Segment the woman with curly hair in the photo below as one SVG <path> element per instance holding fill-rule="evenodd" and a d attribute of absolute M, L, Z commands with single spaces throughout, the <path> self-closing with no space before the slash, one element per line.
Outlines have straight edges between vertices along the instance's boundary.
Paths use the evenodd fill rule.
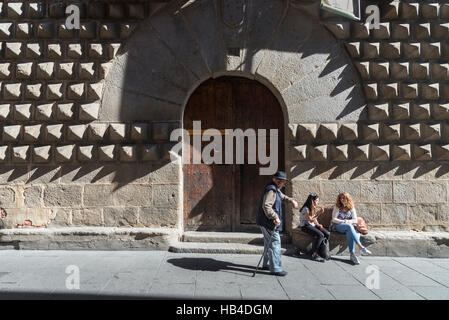
<path fill-rule="evenodd" d="M 369 255 L 372 253 L 362 245 L 360 241 L 359 236 L 354 228 L 354 224 L 357 224 L 357 213 L 351 196 L 348 193 L 344 192 L 338 195 L 332 214 L 332 224 L 331 229 L 343 234 L 346 234 L 349 249 L 350 253 L 350 260 L 355 264 L 360 264 L 359 260 L 355 254 L 355 248 L 354 244 L 355 242 L 360 249 L 362 255 Z"/>

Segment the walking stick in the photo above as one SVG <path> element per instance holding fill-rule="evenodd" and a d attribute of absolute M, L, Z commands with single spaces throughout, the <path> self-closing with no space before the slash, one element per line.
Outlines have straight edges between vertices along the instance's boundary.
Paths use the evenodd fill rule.
<path fill-rule="evenodd" d="M 254 272 L 252 276 L 252 277 L 256 277 L 255 276 L 259 268 L 260 264 L 262 260 L 265 255 L 266 252 L 271 245 L 274 233 L 276 229 L 276 226 L 275 226 L 272 231 L 268 245 L 264 248 L 264 251 L 259 261 L 255 271 Z"/>

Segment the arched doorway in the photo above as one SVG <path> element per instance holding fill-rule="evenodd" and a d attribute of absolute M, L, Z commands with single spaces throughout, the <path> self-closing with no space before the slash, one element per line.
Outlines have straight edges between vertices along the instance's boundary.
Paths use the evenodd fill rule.
<path fill-rule="evenodd" d="M 271 176 L 259 175 L 259 168 L 268 166 L 261 165 L 258 156 L 256 164 L 248 164 L 248 143 L 245 139 L 245 164 L 235 164 L 236 149 L 234 145 L 234 159 L 233 164 L 195 164 L 191 161 L 183 166 L 184 188 L 184 230 L 213 231 L 254 231 L 259 230 L 255 223 L 257 210 L 263 188 L 270 180 Z M 225 150 L 225 129 L 254 129 L 257 134 L 259 129 L 265 129 L 269 136 L 269 129 L 278 129 L 278 154 L 277 158 L 278 170 L 284 170 L 284 120 L 281 106 L 272 92 L 259 82 L 241 77 L 222 77 L 207 80 L 194 91 L 187 103 L 184 113 L 183 125 L 190 135 L 190 145 L 183 145 L 190 150 L 190 161 L 193 156 L 193 135 L 200 133 L 193 130 L 193 121 L 201 121 L 201 133 L 210 128 L 219 129 Z M 270 156 L 270 145 L 273 141 L 267 137 L 266 149 L 266 155 Z M 202 142 L 202 148 L 206 147 L 209 142 Z M 257 151 L 260 145 L 259 135 L 257 141 Z"/>

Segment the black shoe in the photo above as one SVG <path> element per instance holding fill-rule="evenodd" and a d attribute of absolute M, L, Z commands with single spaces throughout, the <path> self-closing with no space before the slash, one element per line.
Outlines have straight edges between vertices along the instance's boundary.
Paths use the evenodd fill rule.
<path fill-rule="evenodd" d="M 283 271 L 279 272 L 271 272 L 270 274 L 277 276 L 286 276 L 287 274 L 287 272 L 286 271 Z"/>
<path fill-rule="evenodd" d="M 269 267 L 267 265 L 266 267 L 262 267 L 261 270 L 269 271 Z"/>

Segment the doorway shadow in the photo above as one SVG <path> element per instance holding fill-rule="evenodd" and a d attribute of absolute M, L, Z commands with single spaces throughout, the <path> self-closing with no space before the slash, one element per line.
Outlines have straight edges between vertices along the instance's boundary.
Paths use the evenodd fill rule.
<path fill-rule="evenodd" d="M 240 273 L 248 274 L 248 277 L 252 275 L 256 269 L 256 265 L 250 265 L 238 264 L 230 262 L 218 260 L 210 258 L 172 258 L 167 260 L 167 262 L 177 267 L 189 270 L 196 271 L 208 271 L 212 272 L 225 271 L 231 272 L 237 274 L 242 274 Z M 264 271 L 259 269 L 257 273 L 260 274 L 269 274 L 269 271 Z"/>

